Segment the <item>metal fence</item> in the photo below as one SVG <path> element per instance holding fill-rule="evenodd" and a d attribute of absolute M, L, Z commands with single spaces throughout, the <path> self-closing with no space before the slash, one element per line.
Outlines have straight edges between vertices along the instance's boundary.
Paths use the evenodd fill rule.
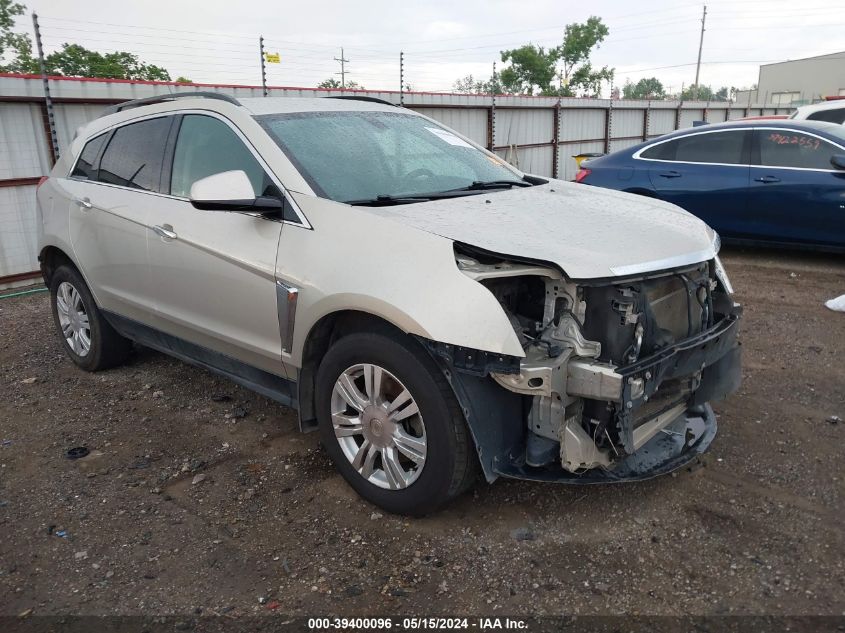
<path fill-rule="evenodd" d="M 441 93 L 407 92 L 402 95 L 405 107 L 426 114 L 490 149 L 527 173 L 572 180 L 577 170 L 573 155 L 612 152 L 690 125 L 695 121 L 719 122 L 749 116 L 787 113 L 785 106 L 713 102 L 642 101 L 543 97 L 472 95 Z M 50 140 L 49 126 L 41 77 L 0 74 L 0 287 L 22 283 L 37 276 L 36 221 L 34 190 L 40 177 L 48 173 L 56 159 Z M 259 97 L 264 93 L 261 86 L 214 85 L 91 79 L 56 78 L 50 80 L 59 153 L 66 151 L 78 127 L 98 117 L 105 106 L 131 99 L 176 92 L 208 90 L 240 97 Z M 387 91 L 348 91 L 277 87 L 269 87 L 269 96 L 325 96 L 357 94 L 398 102 L 399 93 Z"/>

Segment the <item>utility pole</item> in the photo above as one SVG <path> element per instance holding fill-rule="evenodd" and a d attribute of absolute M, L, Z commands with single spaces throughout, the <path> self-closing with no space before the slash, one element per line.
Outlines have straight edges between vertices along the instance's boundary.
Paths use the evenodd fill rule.
<path fill-rule="evenodd" d="M 341 72 L 336 74 L 341 74 L 341 84 L 342 88 L 340 89 L 345 89 L 345 63 L 347 63 L 351 60 L 344 58 L 344 50 L 341 46 L 341 57 L 339 58 L 335 57 L 334 60 L 340 62 L 341 66 Z"/>
<path fill-rule="evenodd" d="M 404 55 L 403 51 L 400 51 L 400 107 L 404 107 L 404 84 L 405 86 L 404 77 Z"/>
<path fill-rule="evenodd" d="M 266 97 L 268 96 L 268 92 L 266 82 L 265 52 L 264 49 L 264 40 L 263 36 L 260 36 L 259 41 L 261 64 L 261 73 L 263 96 Z"/>
<path fill-rule="evenodd" d="M 39 59 L 40 71 L 42 78 L 45 101 L 45 105 L 49 129 L 52 154 L 54 163 L 59 159 L 59 151 L 54 114 L 53 105 L 50 93 L 49 82 L 47 77 L 44 57 L 39 23 L 37 14 L 33 12 L 32 17 L 37 48 Z"/>
<path fill-rule="evenodd" d="M 703 13 L 701 21 L 700 43 L 699 46 L 697 63 L 696 67 L 695 84 L 695 97 L 697 100 L 699 93 L 699 76 L 702 53 L 704 32 L 705 32 L 705 24 L 707 12 L 706 3 L 703 8 Z"/>

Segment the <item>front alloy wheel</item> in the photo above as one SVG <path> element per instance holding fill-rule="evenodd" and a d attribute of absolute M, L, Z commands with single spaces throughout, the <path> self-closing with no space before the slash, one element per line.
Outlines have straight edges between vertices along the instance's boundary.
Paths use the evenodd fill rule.
<path fill-rule="evenodd" d="M 476 479 L 478 464 L 473 443 L 456 398 L 442 371 L 419 343 L 404 334 L 382 327 L 378 331 L 349 333 L 334 341 L 320 362 L 315 379 L 315 404 L 323 446 L 346 481 L 364 498 L 389 512 L 419 516 L 430 512 L 467 489 Z"/>
<path fill-rule="evenodd" d="M 332 394 L 331 413 L 334 432 L 343 454 L 362 477 L 378 487 L 392 490 L 406 488 L 417 480 L 425 465 L 427 446 L 425 425 L 417 403 L 404 384 L 390 372 L 377 364 L 355 364 L 344 371 L 336 381 Z"/>

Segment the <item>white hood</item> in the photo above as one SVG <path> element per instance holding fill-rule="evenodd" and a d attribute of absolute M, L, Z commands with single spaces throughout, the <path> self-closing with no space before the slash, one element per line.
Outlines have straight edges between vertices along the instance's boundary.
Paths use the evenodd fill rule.
<path fill-rule="evenodd" d="M 676 206 L 656 199 L 578 184 L 552 180 L 549 184 L 415 204 L 371 208 L 367 210 L 440 236 L 503 255 L 517 256 L 554 263 L 571 279 L 592 279 L 624 276 L 682 266 L 710 259 L 716 255 L 715 232 L 700 220 Z"/>

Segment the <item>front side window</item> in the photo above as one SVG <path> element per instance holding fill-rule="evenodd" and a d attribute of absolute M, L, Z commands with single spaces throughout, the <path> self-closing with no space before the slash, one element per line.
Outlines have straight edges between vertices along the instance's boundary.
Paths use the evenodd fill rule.
<path fill-rule="evenodd" d="M 245 172 L 251 183 L 256 197 L 267 195 L 281 198 L 281 194 L 269 178 L 263 168 L 234 131 L 226 124 L 218 119 L 202 115 L 185 115 L 182 120 L 175 149 L 170 186 L 171 195 L 190 198 L 190 189 L 194 182 L 203 178 L 226 171 L 241 170 Z"/>
<path fill-rule="evenodd" d="M 832 155 L 838 153 L 845 153 L 834 145 L 818 137 L 791 130 L 783 129 L 781 130 L 758 130 L 757 135 L 760 154 L 760 164 L 765 166 L 833 170 L 830 162 Z"/>
<path fill-rule="evenodd" d="M 507 180 L 519 184 L 520 176 L 505 165 L 503 161 L 476 148 L 451 132 L 424 118 L 400 112 L 363 111 L 359 112 L 316 112 L 266 115 L 256 118 L 296 166 L 318 195 L 337 201 L 350 202 L 373 199 L 383 196 L 417 196 L 470 186 L 474 183 Z"/>
<path fill-rule="evenodd" d="M 170 117 L 161 117 L 126 125 L 117 129 L 108 144 L 101 160 L 97 176 L 98 181 L 147 191 L 160 192 L 160 182 L 166 142 L 171 122 Z"/>
<path fill-rule="evenodd" d="M 92 180 L 96 179 L 95 162 L 106 139 L 109 134 L 101 134 L 86 143 L 73 171 L 71 177 L 87 179 Z"/>
<path fill-rule="evenodd" d="M 743 157 L 743 150 L 745 134 L 744 130 L 731 131 L 696 134 L 677 138 L 652 147 L 642 153 L 642 158 L 682 162 L 699 163 L 745 164 Z"/>

